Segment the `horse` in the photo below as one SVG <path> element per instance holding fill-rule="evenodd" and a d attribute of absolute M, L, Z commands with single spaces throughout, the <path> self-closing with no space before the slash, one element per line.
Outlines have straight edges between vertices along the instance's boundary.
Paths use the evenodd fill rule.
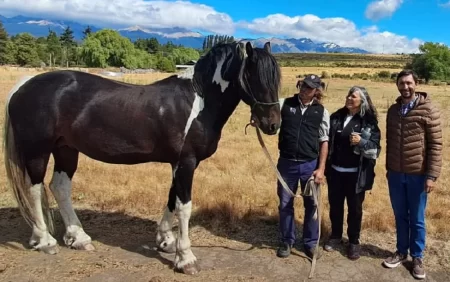
<path fill-rule="evenodd" d="M 281 120 L 278 94 L 280 88 L 281 72 L 268 41 L 262 48 L 256 48 L 250 43 L 235 42 L 217 44 L 198 60 L 190 76 L 175 74 L 147 85 L 139 85 L 121 82 L 85 72 L 68 70 L 58 70 L 27 77 L 17 83 L 10 92 L 6 105 L 4 129 L 4 151 L 5 165 L 8 182 L 14 192 L 21 214 L 33 231 L 29 243 L 31 248 L 49 254 L 59 253 L 58 244 L 54 237 L 52 218 L 43 181 L 50 156 L 54 157 L 54 168 L 49 190 L 55 199 L 65 226 L 64 243 L 68 248 L 80 250 L 95 250 L 91 238 L 85 231 L 74 210 L 71 199 L 72 180 L 77 169 L 79 152 L 96 161 L 112 164 L 132 165 L 149 162 L 170 163 L 172 170 L 172 181 L 165 210 L 157 228 L 156 245 L 161 252 L 175 253 L 174 269 L 186 274 L 196 274 L 201 270 L 192 249 L 188 232 L 192 206 L 191 196 L 194 174 L 200 162 L 212 156 L 217 150 L 223 127 L 241 101 L 250 106 L 250 122 L 267 135 L 277 134 Z M 171 230 L 175 214 L 179 222 L 179 230 L 176 240 Z"/>

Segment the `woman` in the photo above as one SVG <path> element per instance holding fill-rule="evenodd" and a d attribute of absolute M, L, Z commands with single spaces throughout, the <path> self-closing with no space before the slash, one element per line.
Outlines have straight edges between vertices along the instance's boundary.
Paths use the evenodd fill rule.
<path fill-rule="evenodd" d="M 325 251 L 333 251 L 342 241 L 344 210 L 344 200 L 347 199 L 348 214 L 347 219 L 348 227 L 347 232 L 349 239 L 348 257 L 352 260 L 360 258 L 360 246 L 359 241 L 362 217 L 362 206 L 365 196 L 365 191 L 372 189 L 375 175 L 374 170 L 375 164 L 380 152 L 380 131 L 378 125 L 378 119 L 376 110 L 365 88 L 355 86 L 350 89 L 346 98 L 345 106 L 339 109 L 330 116 L 330 126 L 329 149 L 326 168 L 326 175 L 328 187 L 328 196 L 330 207 L 330 216 L 332 231 L 329 241 L 324 246 Z"/>

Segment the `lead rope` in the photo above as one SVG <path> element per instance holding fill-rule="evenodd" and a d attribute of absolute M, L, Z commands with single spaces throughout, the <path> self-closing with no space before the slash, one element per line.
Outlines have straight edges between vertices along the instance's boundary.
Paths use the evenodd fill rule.
<path fill-rule="evenodd" d="M 320 201 L 321 197 L 320 188 L 320 184 L 316 184 L 314 181 L 314 176 L 311 176 L 308 180 L 304 192 L 299 195 L 294 194 L 288 187 L 278 170 L 269 153 L 266 147 L 259 129 L 258 126 L 253 126 L 255 127 L 259 142 L 265 154 L 272 166 L 272 167 L 276 173 L 277 177 L 280 182 L 282 186 L 292 197 L 297 198 L 303 196 L 313 197 L 314 201 L 314 205 L 316 208 L 313 218 L 314 220 L 318 219 L 318 241 L 316 245 L 316 249 L 313 255 L 311 267 L 309 275 L 309 279 L 313 278 L 319 250 L 319 245 L 321 233 L 321 208 Z M 245 133 L 248 125 L 252 125 L 252 123 L 248 123 L 245 128 Z"/>

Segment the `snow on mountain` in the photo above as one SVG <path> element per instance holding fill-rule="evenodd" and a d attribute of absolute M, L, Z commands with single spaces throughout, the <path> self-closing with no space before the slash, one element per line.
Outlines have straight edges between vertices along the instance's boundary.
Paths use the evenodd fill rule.
<path fill-rule="evenodd" d="M 9 18 L 0 15 L 0 19 L 9 35 L 15 35 L 26 31 L 36 37 L 47 36 L 50 29 L 60 35 L 68 25 L 72 30 L 76 40 L 82 40 L 84 30 L 89 25 L 70 21 L 51 19 L 35 18 L 23 16 L 17 16 Z M 193 31 L 178 27 L 170 28 L 149 28 L 136 25 L 133 26 L 116 29 L 120 34 L 134 41 L 140 38 L 144 39 L 155 37 L 162 45 L 170 41 L 174 44 L 197 48 L 202 48 L 203 42 L 205 36 L 198 32 Z M 262 47 L 266 41 L 271 41 L 272 52 L 277 53 L 294 53 L 317 52 L 332 52 L 355 53 L 368 53 L 367 51 L 357 48 L 347 47 L 343 47 L 331 42 L 315 42 L 308 38 L 279 38 L 274 37 L 270 38 L 244 39 L 242 41 L 251 41 L 256 47 Z M 101 29 L 91 25 L 91 30 L 94 32 Z"/>

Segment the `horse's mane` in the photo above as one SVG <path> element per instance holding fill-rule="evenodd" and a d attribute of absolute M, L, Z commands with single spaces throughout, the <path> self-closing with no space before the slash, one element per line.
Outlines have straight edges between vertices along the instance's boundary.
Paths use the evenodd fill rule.
<path fill-rule="evenodd" d="M 258 80 L 263 88 L 268 90 L 270 94 L 271 93 L 278 93 L 280 88 L 281 78 L 281 71 L 279 66 L 275 58 L 262 48 L 254 48 L 253 51 L 253 56 L 257 57 L 256 64 L 256 75 L 258 76 Z M 243 83 L 246 78 L 244 73 L 245 69 L 243 68 L 240 75 L 241 83 Z M 251 58 L 246 58 L 249 60 L 252 62 Z"/>
<path fill-rule="evenodd" d="M 221 72 L 223 79 L 232 83 L 233 78 L 237 78 L 237 82 L 240 83 L 243 88 L 248 90 L 248 79 L 246 70 L 249 64 L 257 64 L 252 68 L 256 68 L 256 72 L 251 75 L 257 75 L 262 87 L 271 93 L 278 93 L 281 80 L 281 71 L 275 58 L 263 48 L 257 48 L 253 49 L 252 54 L 247 54 L 251 57 L 244 56 L 246 48 L 244 44 L 235 41 L 231 43 L 219 43 L 212 47 L 210 51 L 198 60 L 194 68 L 194 72 L 193 81 L 194 87 L 200 96 L 204 97 L 202 86 L 210 83 L 215 71 L 218 63 L 221 59 L 225 59 Z M 242 52 L 240 52 L 239 45 L 241 45 Z"/>
<path fill-rule="evenodd" d="M 237 49 L 237 45 L 236 41 L 231 43 L 219 43 L 212 47 L 204 56 L 199 59 L 195 65 L 194 70 L 193 81 L 194 87 L 197 91 L 200 96 L 204 97 L 204 93 L 202 93 L 202 86 L 206 84 L 211 83 L 211 80 L 215 72 L 218 62 L 223 58 L 232 57 L 224 63 L 225 68 L 223 68 L 221 75 L 226 81 L 227 79 L 223 74 L 230 72 L 239 72 L 242 61 L 243 58 L 240 58 L 238 68 L 232 69 L 232 64 L 235 60 L 234 59 L 235 56 L 238 56 Z"/>

